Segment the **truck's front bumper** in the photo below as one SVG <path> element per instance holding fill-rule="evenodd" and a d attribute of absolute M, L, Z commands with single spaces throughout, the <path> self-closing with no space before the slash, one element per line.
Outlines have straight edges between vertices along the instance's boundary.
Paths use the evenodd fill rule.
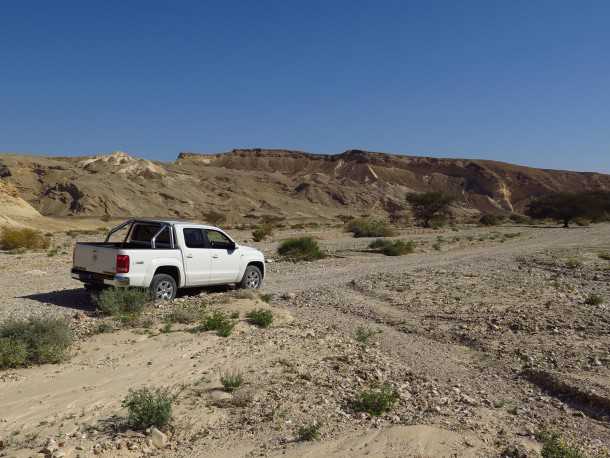
<path fill-rule="evenodd" d="M 85 270 L 74 268 L 71 271 L 72 278 L 87 284 L 96 285 L 106 285 L 118 287 L 126 287 L 130 285 L 130 280 L 128 277 L 118 274 L 103 274 L 85 271 Z"/>

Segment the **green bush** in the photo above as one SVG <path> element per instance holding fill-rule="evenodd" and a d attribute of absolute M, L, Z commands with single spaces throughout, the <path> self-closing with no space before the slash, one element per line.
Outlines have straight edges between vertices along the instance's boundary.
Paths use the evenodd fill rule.
<path fill-rule="evenodd" d="M 28 360 L 28 351 L 26 345 L 21 341 L 11 338 L 0 338 L 0 369 L 21 367 L 26 365 Z"/>
<path fill-rule="evenodd" d="M 271 310 L 263 309 L 259 309 L 248 312 L 246 316 L 248 321 L 260 327 L 265 328 L 269 327 L 273 321 L 273 314 Z"/>
<path fill-rule="evenodd" d="M 604 300 L 605 299 L 601 296 L 597 294 L 591 293 L 585 300 L 585 304 L 589 305 L 593 305 L 595 306 L 603 304 Z"/>
<path fill-rule="evenodd" d="M 415 249 L 415 243 L 412 241 L 407 241 L 397 240 L 393 241 L 380 239 L 377 239 L 369 244 L 369 248 L 377 250 L 382 253 L 388 256 L 398 256 L 413 253 Z"/>
<path fill-rule="evenodd" d="M 379 416 L 392 409 L 392 408 L 398 400 L 399 396 L 396 390 L 388 384 L 381 385 L 381 387 L 363 391 L 356 398 L 353 403 L 354 410 L 358 412 L 365 412 L 372 416 Z"/>
<path fill-rule="evenodd" d="M 570 445 L 557 433 L 541 433 L 539 438 L 543 444 L 543 447 L 541 453 L 542 458 L 586 458 L 586 454 L 578 448 Z"/>
<path fill-rule="evenodd" d="M 567 267 L 571 269 L 577 269 L 583 267 L 583 262 L 576 258 L 571 258 L 566 261 L 566 267 Z"/>
<path fill-rule="evenodd" d="M 314 424 L 301 426 L 298 431 L 298 441 L 311 441 L 320 439 L 320 432 L 321 425 L 318 423 L 312 423 Z"/>
<path fill-rule="evenodd" d="M 503 218 L 498 215 L 492 214 L 483 214 L 479 220 L 479 223 L 484 226 L 495 226 L 501 224 L 503 220 Z"/>
<path fill-rule="evenodd" d="M 26 321 L 8 321 L 0 326 L 0 340 L 2 344 L 0 348 L 0 368 L 24 366 L 30 364 L 59 363 L 65 359 L 73 339 L 71 330 L 67 322 L 61 319 L 32 318 Z"/>
<path fill-rule="evenodd" d="M 272 235 L 273 231 L 273 226 L 270 224 L 263 224 L 259 226 L 252 232 L 253 239 L 255 242 L 259 242 L 265 240 L 267 237 Z"/>
<path fill-rule="evenodd" d="M 365 218 L 351 220 L 347 225 L 347 231 L 353 233 L 354 237 L 389 237 L 395 234 L 395 231 L 384 221 Z"/>
<path fill-rule="evenodd" d="M 310 237 L 303 237 L 299 238 L 289 239 L 282 242 L 277 250 L 279 255 L 295 261 L 310 261 L 320 259 L 325 257 L 321 251 L 317 241 Z"/>
<path fill-rule="evenodd" d="M 243 381 L 243 376 L 238 371 L 233 373 L 225 373 L 221 374 L 220 379 L 225 391 L 230 392 L 234 391 L 242 385 Z"/>
<path fill-rule="evenodd" d="M 105 315 L 109 315 L 124 321 L 132 321 L 138 318 L 141 314 L 145 306 L 151 299 L 150 294 L 147 290 L 138 288 L 106 288 L 97 296 L 93 298 L 99 311 Z"/>
<path fill-rule="evenodd" d="M 127 396 L 123 400 L 121 406 L 128 409 L 128 416 L 127 421 L 130 426 L 137 429 L 145 429 L 153 426 L 160 427 L 167 425 L 171 419 L 172 407 L 174 396 L 165 388 L 150 388 L 144 387 L 136 390 L 130 389 Z"/>
<path fill-rule="evenodd" d="M 49 238 L 45 236 L 42 232 L 33 229 L 25 228 L 7 228 L 2 229 L 0 236 L 0 249 L 7 250 L 25 250 L 29 249 L 33 250 L 40 249 L 47 249 L 50 244 Z"/>
<path fill-rule="evenodd" d="M 355 332 L 354 338 L 359 342 L 363 344 L 368 344 L 371 338 L 378 334 L 382 331 L 363 326 L 359 326 Z"/>
<path fill-rule="evenodd" d="M 232 320 L 226 313 L 220 310 L 216 310 L 205 315 L 199 329 L 203 331 L 216 331 L 218 336 L 226 337 L 230 335 L 237 322 Z"/>

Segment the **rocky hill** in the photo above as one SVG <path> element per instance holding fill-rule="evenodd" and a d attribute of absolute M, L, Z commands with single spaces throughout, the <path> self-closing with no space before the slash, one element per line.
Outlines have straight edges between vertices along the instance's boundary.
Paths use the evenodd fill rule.
<path fill-rule="evenodd" d="M 411 191 L 443 190 L 458 195 L 461 208 L 489 212 L 505 212 L 520 211 L 532 197 L 552 191 L 610 190 L 610 175 L 538 169 L 485 160 L 445 159 L 398 155 L 352 150 L 336 155 L 319 155 L 289 150 L 241 149 L 226 153 L 209 155 L 186 152 L 179 155 L 176 161 L 167 163 L 136 158 L 122 152 L 88 157 L 48 157 L 7 154 L 0 155 L 0 182 L 14 190 L 13 197 L 25 202 L 40 214 L 50 216 L 166 216 L 202 219 L 211 211 L 227 213 L 230 222 L 241 223 L 269 214 L 289 217 L 293 220 L 315 218 L 334 218 L 339 215 L 384 214 L 405 208 L 405 193 Z"/>

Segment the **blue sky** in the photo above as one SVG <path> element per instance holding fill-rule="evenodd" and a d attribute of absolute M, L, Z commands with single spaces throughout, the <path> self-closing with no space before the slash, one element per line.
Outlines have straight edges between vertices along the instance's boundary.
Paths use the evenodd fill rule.
<path fill-rule="evenodd" d="M 120 150 L 154 159 L 173 160 L 179 151 L 217 152 L 239 147 L 280 147 L 332 154 L 353 148 L 431 156 L 484 158 L 544 167 L 610 172 L 610 1 L 375 1 L 343 0 L 177 1 L 35 1 L 3 2 L 0 11 L 0 151 L 62 155 L 99 153 Z"/>

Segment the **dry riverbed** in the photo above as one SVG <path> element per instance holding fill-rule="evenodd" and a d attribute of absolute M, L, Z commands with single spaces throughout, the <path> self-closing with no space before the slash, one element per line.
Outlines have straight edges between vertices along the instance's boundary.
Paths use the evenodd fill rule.
<path fill-rule="evenodd" d="M 594 456 L 604 456 L 610 443 L 610 262 L 598 256 L 610 250 L 610 225 L 571 229 L 508 227 L 490 228 L 467 227 L 437 231 L 409 230 L 397 237 L 416 241 L 416 253 L 401 257 L 388 257 L 367 251 L 368 239 L 355 240 L 335 229 L 314 232 L 331 257 L 313 263 L 293 264 L 274 259 L 277 242 L 300 231 L 278 233 L 268 242 L 257 244 L 271 258 L 263 296 L 223 290 L 189 292 L 173 303 L 150 307 L 146 325 L 99 334 L 95 332 L 103 319 L 96 315 L 90 297 L 68 276 L 73 238 L 59 233 L 54 238 L 55 253 L 0 254 L 0 320 L 30 316 L 66 316 L 79 337 L 69 362 L 0 372 L 0 456 L 31 456 L 44 451 L 49 439 L 54 456 L 246 456 L 335 456 L 492 457 L 518 450 L 537 456 L 540 431 L 556 431 Z M 168 386 L 177 393 L 172 420 L 161 449 L 152 444 L 150 433 L 126 429 L 121 401 L 131 387 Z M 239 324 L 228 338 L 210 332 L 193 332 L 194 325 L 174 325 L 168 333 L 163 318 L 177 306 L 239 313 Z M 356 410 L 353 401 L 363 390 L 388 383 L 399 395 L 391 411 L 377 417 Z M 244 318 L 254 307 L 271 309 L 276 317 L 271 328 L 258 328 Z M 241 372 L 244 384 L 232 394 L 221 389 L 220 373 Z M 299 427 L 319 424 L 320 441 L 299 441 Z M 371 331 L 367 343 L 355 338 L 364 331 Z M 604 298 L 601 303 L 589 304 L 592 294 Z M 97 239 L 98 235 L 76 235 L 76 239 Z M 249 233 L 237 233 L 237 239 L 248 239 Z"/>

